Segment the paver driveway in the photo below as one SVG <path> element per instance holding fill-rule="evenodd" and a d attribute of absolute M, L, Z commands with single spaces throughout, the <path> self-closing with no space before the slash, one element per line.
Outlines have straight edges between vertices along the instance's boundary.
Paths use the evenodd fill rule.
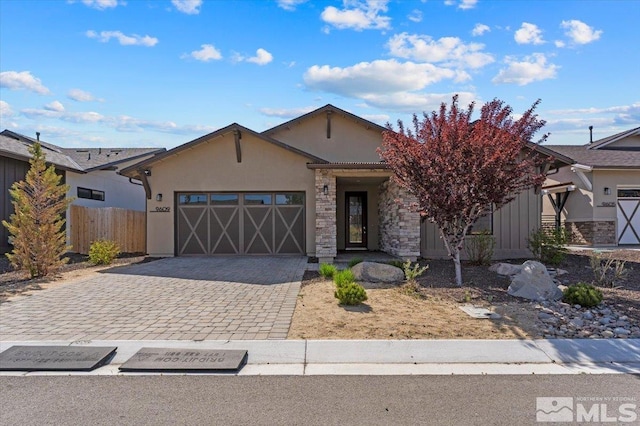
<path fill-rule="evenodd" d="M 20 296 L 0 305 L 0 340 L 135 340 L 168 339 L 173 340 L 286 339 L 307 258 L 300 257 L 214 257 L 210 258 L 168 258 L 144 264 L 112 268 L 86 279 L 35 292 L 30 296 Z"/>

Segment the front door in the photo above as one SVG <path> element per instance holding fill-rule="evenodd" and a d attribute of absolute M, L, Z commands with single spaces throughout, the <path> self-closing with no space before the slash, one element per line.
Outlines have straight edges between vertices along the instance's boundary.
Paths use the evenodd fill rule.
<path fill-rule="evenodd" d="M 345 246 L 347 249 L 352 248 L 367 248 L 367 192 L 345 192 L 346 199 L 345 200 L 346 211 L 345 215 L 346 219 L 346 242 Z"/>

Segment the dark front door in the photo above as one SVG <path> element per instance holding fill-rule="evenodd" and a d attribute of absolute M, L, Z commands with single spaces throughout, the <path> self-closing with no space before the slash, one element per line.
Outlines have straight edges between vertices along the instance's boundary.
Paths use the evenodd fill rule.
<path fill-rule="evenodd" d="M 367 248 L 367 192 L 345 192 L 346 200 L 345 199 L 346 212 L 346 248 Z"/>

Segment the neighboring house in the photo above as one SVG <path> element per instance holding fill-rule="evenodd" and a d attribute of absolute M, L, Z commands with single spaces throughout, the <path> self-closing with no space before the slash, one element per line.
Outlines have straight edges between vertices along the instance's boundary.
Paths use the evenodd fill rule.
<path fill-rule="evenodd" d="M 63 182 L 70 186 L 68 197 L 75 197 L 73 204 L 88 207 L 117 207 L 133 210 L 144 211 L 145 207 L 144 190 L 140 183 L 118 174 L 118 170 L 155 154 L 166 151 L 164 148 L 64 148 L 40 141 L 47 163 L 54 165 L 58 173 L 63 176 Z M 28 160 L 31 156 L 27 148 L 37 140 L 5 129 L 0 135 L 0 186 L 2 193 L 0 200 L 0 220 L 8 220 L 13 211 L 8 189 L 16 182 L 24 179 L 29 168 Z M 0 226 L 0 253 L 8 250 L 8 233 L 6 227 Z M 73 224 L 67 222 L 67 240 L 70 241 L 70 231 Z"/>
<path fill-rule="evenodd" d="M 571 164 L 549 174 L 542 191 L 547 193 L 543 209 L 543 217 L 553 217 L 557 225 L 565 227 L 570 234 L 571 242 L 577 244 L 608 246 L 632 244 L 640 244 L 640 126 L 581 146 L 549 145 L 545 147 L 572 159 Z"/>
<path fill-rule="evenodd" d="M 382 141 L 383 127 L 330 105 L 326 106 L 260 133 L 235 123 L 122 170 L 121 174 L 143 181 L 147 197 L 147 250 L 153 256 L 264 254 L 300 254 L 317 257 L 322 261 L 331 262 L 340 250 L 379 250 L 404 258 L 447 256 L 434 225 L 427 223 L 421 224 L 419 215 L 405 206 L 415 199 L 390 179 L 392 173 L 376 152 Z M 532 190 L 518 196 L 512 203 L 484 219 L 484 227 L 493 232 L 497 240 L 496 257 L 509 257 L 530 255 L 525 243 L 529 232 L 540 225 L 541 197 Z"/>

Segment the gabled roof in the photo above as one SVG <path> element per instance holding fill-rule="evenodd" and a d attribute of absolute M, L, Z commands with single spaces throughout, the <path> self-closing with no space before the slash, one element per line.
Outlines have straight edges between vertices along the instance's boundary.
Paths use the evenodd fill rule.
<path fill-rule="evenodd" d="M 112 169 L 118 164 L 138 158 L 166 151 L 166 148 L 64 148 L 8 130 L 3 130 L 0 134 L 4 140 L 0 144 L 0 151 L 5 155 L 22 160 L 27 161 L 31 158 L 28 147 L 37 142 L 41 144 L 47 161 L 65 170 L 84 172 L 90 172 L 96 170 Z"/>
<path fill-rule="evenodd" d="M 591 150 L 595 150 L 603 148 L 610 144 L 631 136 L 640 136 L 640 127 L 636 127 L 636 128 L 621 132 L 598 140 L 584 146 Z"/>
<path fill-rule="evenodd" d="M 572 159 L 573 163 L 577 163 L 595 168 L 640 168 L 640 151 L 605 150 L 589 149 L 585 146 L 557 145 L 546 145 L 546 148 L 559 153 Z"/>
<path fill-rule="evenodd" d="M 0 133 L 0 155 L 23 161 L 28 162 L 32 156 L 28 149 L 36 142 L 19 138 L 13 137 L 11 132 L 7 133 Z M 57 168 L 63 170 L 79 172 L 84 172 L 81 166 L 50 144 L 41 144 L 44 155 L 47 163 L 52 164 Z"/>
<path fill-rule="evenodd" d="M 236 131 L 248 134 L 284 149 L 310 159 L 313 163 L 326 163 L 327 161 L 277 140 L 235 123 L 225 127 L 164 152 L 157 154 L 152 157 L 130 166 L 123 169 L 120 173 L 124 175 L 135 174 L 135 172 L 151 166 L 159 161 L 180 153 L 185 150 L 193 148 L 200 144 L 220 136 Z"/>
<path fill-rule="evenodd" d="M 134 160 L 138 158 L 161 153 L 167 150 L 164 148 L 63 148 L 63 152 L 71 158 L 77 163 L 86 171 L 110 169 L 121 163 Z"/>
<path fill-rule="evenodd" d="M 339 114 L 360 124 L 368 128 L 372 128 L 381 132 L 386 131 L 386 128 L 356 115 L 334 106 L 328 103 L 327 105 L 293 119 L 264 131 L 261 133 L 266 135 L 271 134 L 277 131 L 291 126 L 321 114 L 329 112 Z"/>

